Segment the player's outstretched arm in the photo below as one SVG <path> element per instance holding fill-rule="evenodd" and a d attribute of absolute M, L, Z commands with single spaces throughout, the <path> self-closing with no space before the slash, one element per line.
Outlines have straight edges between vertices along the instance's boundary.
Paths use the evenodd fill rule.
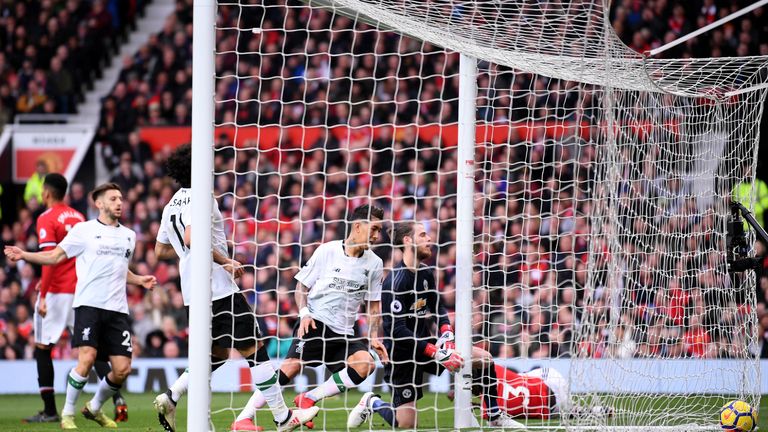
<path fill-rule="evenodd" d="M 386 364 L 389 360 L 387 351 L 379 337 L 381 325 L 381 301 L 369 301 L 367 311 L 368 309 L 369 327 L 369 333 L 370 347 L 374 349 L 378 355 L 382 364 Z"/>
<path fill-rule="evenodd" d="M 132 271 L 128 270 L 127 275 L 127 284 L 137 285 L 141 286 L 147 289 L 153 289 L 157 285 L 157 281 L 154 275 L 135 275 Z"/>
<path fill-rule="evenodd" d="M 310 327 L 316 330 L 316 325 L 310 314 L 307 304 L 307 296 L 310 288 L 298 281 L 295 293 L 295 299 L 297 306 L 299 309 L 299 315 L 300 323 L 297 332 L 297 337 L 300 338 L 309 331 Z"/>
<path fill-rule="evenodd" d="M 40 265 L 55 265 L 67 259 L 67 255 L 62 248 L 58 246 L 52 250 L 39 252 L 27 252 L 15 246 L 5 246 L 4 251 L 6 258 L 12 262 L 16 262 L 20 260 Z"/>

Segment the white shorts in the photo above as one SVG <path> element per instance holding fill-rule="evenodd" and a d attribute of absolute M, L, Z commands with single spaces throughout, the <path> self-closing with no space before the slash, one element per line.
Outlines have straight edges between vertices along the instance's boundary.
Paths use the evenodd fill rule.
<path fill-rule="evenodd" d="M 73 307 L 74 294 L 54 293 L 47 293 L 46 298 L 47 313 L 45 317 L 40 316 L 38 312 L 38 304 L 35 305 L 34 316 L 34 331 L 35 343 L 39 344 L 48 345 L 56 344 L 59 340 L 65 328 L 73 329 L 74 325 L 74 317 L 75 313 Z"/>
<path fill-rule="evenodd" d="M 568 383 L 561 373 L 552 368 L 537 368 L 523 374 L 527 376 L 536 377 L 542 379 L 555 396 L 556 403 L 552 413 L 563 412 L 567 412 L 570 406 L 570 400 L 568 388 Z"/>

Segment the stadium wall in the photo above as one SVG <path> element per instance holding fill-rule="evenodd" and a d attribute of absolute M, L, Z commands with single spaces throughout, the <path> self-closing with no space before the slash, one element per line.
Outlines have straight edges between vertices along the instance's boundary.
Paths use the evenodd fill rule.
<path fill-rule="evenodd" d="M 725 369 L 732 360 L 723 359 L 713 360 L 689 359 L 673 360 L 633 359 L 619 365 L 605 360 L 589 360 L 590 366 L 583 368 L 589 376 L 579 382 L 590 382 L 590 390 L 600 392 L 617 391 L 615 382 L 627 382 L 630 386 L 617 390 L 629 393 L 655 393 L 660 394 L 685 392 L 691 394 L 738 394 L 739 379 L 712 372 Z M 187 366 L 187 359 L 137 359 L 133 361 L 133 370 L 126 383 L 127 392 L 159 392 L 165 390 Z M 0 385 L 0 394 L 38 394 L 36 365 L 34 361 L 0 361 L 0 376 L 16 378 L 3 379 Z M 212 375 L 212 391 L 217 392 L 252 391 L 250 372 L 245 361 L 234 361 L 227 363 Z M 523 372 L 539 367 L 551 367 L 568 377 L 570 359 L 504 359 L 497 362 L 510 368 Z M 304 375 L 298 376 L 294 382 L 297 391 L 304 391 L 328 378 L 323 368 L 307 368 Z M 65 391 L 67 373 L 76 365 L 76 361 L 55 361 L 55 391 L 61 393 Z M 429 391 L 442 393 L 451 389 L 448 373 L 438 377 L 430 377 Z M 384 370 L 380 367 L 360 387 L 361 392 L 371 390 L 374 384 L 383 384 Z M 761 360 L 761 394 L 768 394 L 768 360 Z M 650 376 L 665 378 L 642 380 L 620 380 L 621 374 L 636 374 L 639 369 Z M 86 392 L 95 392 L 98 381 L 93 372 L 86 386 Z M 574 393 L 584 389 L 573 388 Z M 384 385 L 383 393 L 389 389 Z M 274 362 L 279 367 L 279 361 Z"/>

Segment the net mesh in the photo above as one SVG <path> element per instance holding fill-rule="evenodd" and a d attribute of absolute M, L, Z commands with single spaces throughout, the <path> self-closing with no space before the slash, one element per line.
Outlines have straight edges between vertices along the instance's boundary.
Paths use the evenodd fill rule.
<path fill-rule="evenodd" d="M 445 306 L 452 311 L 455 305 L 457 172 L 458 52 L 479 58 L 474 213 L 473 343 L 490 351 L 497 363 L 521 372 L 542 366 L 562 373 L 565 385 L 557 388 L 557 407 L 532 406 L 515 382 L 502 387 L 502 395 L 529 428 L 687 427 L 719 429 L 715 414 L 726 401 L 737 397 L 757 406 L 760 392 L 756 345 L 755 280 L 746 276 L 730 277 L 725 268 L 726 221 L 733 187 L 754 177 L 756 149 L 768 59 L 764 57 L 729 59 L 648 59 L 624 46 L 609 27 L 600 1 L 314 1 L 259 4 L 219 1 L 216 34 L 216 193 L 233 245 L 234 257 L 250 268 L 241 283 L 253 304 L 273 358 L 285 355 L 298 312 L 293 301 L 294 275 L 321 243 L 343 238 L 350 209 L 368 202 L 385 208 L 387 221 L 416 220 L 424 223 L 435 243 L 432 265 Z M 420 427 L 453 427 L 452 407 L 440 393 L 418 402 Z M 360 395 L 350 391 L 325 404 L 316 427 L 341 430 Z M 386 236 L 376 250 L 388 270 L 402 258 Z M 360 388 L 390 395 L 381 368 Z M 294 381 L 298 391 L 322 382 L 328 376 L 320 369 Z M 445 374 L 425 391 L 448 392 L 450 382 Z M 367 320 L 361 313 L 357 332 L 366 336 Z M 389 428 L 380 418 L 368 427 Z M 234 397 L 226 411 L 240 408 Z"/>

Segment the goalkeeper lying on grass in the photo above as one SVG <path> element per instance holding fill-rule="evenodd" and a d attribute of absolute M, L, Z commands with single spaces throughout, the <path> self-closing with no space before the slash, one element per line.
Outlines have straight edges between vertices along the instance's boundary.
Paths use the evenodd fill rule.
<path fill-rule="evenodd" d="M 465 359 L 456 351 L 451 326 L 437 290 L 433 273 L 422 261 L 432 257 L 432 241 L 422 224 L 411 222 L 401 222 L 395 228 L 393 237 L 395 246 L 403 248 L 403 259 L 390 273 L 385 280 L 382 289 L 382 306 L 384 321 L 385 345 L 389 353 L 390 360 L 385 378 L 393 388 L 393 400 L 391 404 L 370 392 L 366 393 L 352 411 L 348 419 L 348 428 L 359 427 L 374 411 L 393 427 L 417 428 L 417 416 L 416 401 L 422 397 L 423 377 L 424 373 L 439 375 L 445 369 L 453 373 L 461 369 Z M 497 404 L 497 380 L 491 355 L 487 351 L 474 347 L 471 354 L 472 365 L 482 387 L 483 402 L 487 408 L 490 427 L 516 428 L 525 427 L 510 418 Z M 441 338 L 437 339 L 431 333 L 436 319 Z"/>

